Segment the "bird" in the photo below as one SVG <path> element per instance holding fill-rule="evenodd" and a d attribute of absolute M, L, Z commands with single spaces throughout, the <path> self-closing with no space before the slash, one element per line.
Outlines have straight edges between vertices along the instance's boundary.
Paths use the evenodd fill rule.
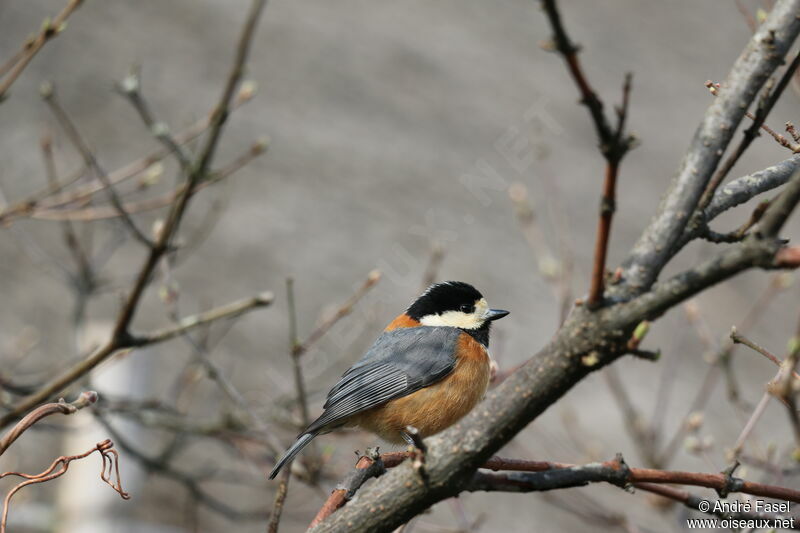
<path fill-rule="evenodd" d="M 418 436 L 424 438 L 446 429 L 467 414 L 485 395 L 491 376 L 491 359 L 488 351 L 491 322 L 510 314 L 505 310 L 490 308 L 481 293 L 470 284 L 459 281 L 447 281 L 431 285 L 402 313 L 394 319 L 361 358 L 345 372 L 328 394 L 322 414 L 301 433 L 295 442 L 276 463 L 270 474 L 271 479 L 316 437 L 342 427 L 358 426 L 375 434 L 389 443 L 415 443 L 407 431 L 408 426 L 415 428 Z"/>

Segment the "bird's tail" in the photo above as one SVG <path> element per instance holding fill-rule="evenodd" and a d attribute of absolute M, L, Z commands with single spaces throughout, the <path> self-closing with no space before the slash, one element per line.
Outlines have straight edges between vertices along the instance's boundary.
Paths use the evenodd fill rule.
<path fill-rule="evenodd" d="M 275 466 L 269 475 L 269 479 L 274 479 L 283 466 L 290 461 L 306 446 L 311 442 L 311 440 L 317 436 L 318 432 L 314 431 L 314 432 L 302 434 L 297 440 L 284 454 L 277 462 Z"/>

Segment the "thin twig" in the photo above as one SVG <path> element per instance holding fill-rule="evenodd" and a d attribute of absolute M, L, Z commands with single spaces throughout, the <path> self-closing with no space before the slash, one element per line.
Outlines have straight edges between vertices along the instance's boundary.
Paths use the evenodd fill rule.
<path fill-rule="evenodd" d="M 188 173 L 191 168 L 191 160 L 189 154 L 184 151 L 180 143 L 170 134 L 169 129 L 165 122 L 156 121 L 140 91 L 141 83 L 140 74 L 138 68 L 133 68 L 130 74 L 123 79 L 117 86 L 117 90 L 129 100 L 152 135 L 165 146 L 168 152 L 173 154 L 184 172 Z"/>
<path fill-rule="evenodd" d="M 8 73 L 0 83 L 0 103 L 6 98 L 8 90 L 47 41 L 57 36 L 63 31 L 66 26 L 66 22 L 69 17 L 83 2 L 83 0 L 69 0 L 61 12 L 51 21 L 47 20 L 43 25 L 38 35 L 32 40 L 26 41 L 21 50 L 4 67 L 1 75 L 8 69 Z"/>
<path fill-rule="evenodd" d="M 755 115 L 746 111 L 746 116 L 752 120 L 751 126 L 745 130 L 742 139 L 733 152 L 717 171 L 707 185 L 697 205 L 696 212 L 701 214 L 711 201 L 716 190 L 738 161 L 753 141 L 758 135 L 759 129 L 763 129 L 779 142 L 796 153 L 799 150 L 787 145 L 788 141 L 781 135 L 777 134 L 765 124 L 765 120 L 800 65 L 800 53 L 798 53 L 783 74 L 780 80 L 773 90 L 759 103 Z M 718 95 L 719 85 L 707 80 L 706 85 L 714 96 Z"/>
<path fill-rule="evenodd" d="M 597 234 L 589 295 L 586 304 L 591 310 L 599 307 L 603 300 L 607 254 L 610 237 L 611 223 L 615 207 L 616 183 L 620 162 L 628 151 L 634 147 L 636 141 L 635 137 L 625 132 L 625 124 L 629 107 L 632 74 L 627 73 L 623 85 L 622 105 L 617 109 L 617 121 L 613 130 L 603 110 L 603 104 L 588 82 L 577 55 L 579 48 L 572 43 L 561 21 L 561 17 L 555 0 L 543 0 L 542 4 L 553 31 L 553 47 L 563 56 L 571 75 L 581 94 L 581 101 L 588 108 L 599 139 L 601 153 L 606 160 L 606 168 Z"/>
<path fill-rule="evenodd" d="M 742 344 L 750 348 L 754 351 L 762 355 L 780 368 L 783 365 L 784 361 L 753 341 L 749 339 L 740 333 L 737 328 L 733 327 L 730 333 L 730 337 L 733 343 L 738 344 Z M 800 375 L 795 372 L 794 375 L 795 379 L 800 380 Z"/>
<path fill-rule="evenodd" d="M 664 447 L 659 457 L 659 465 L 663 467 L 670 463 L 679 449 L 689 427 L 689 420 L 694 414 L 703 410 L 710 397 L 721 371 L 727 371 L 731 366 L 731 361 L 737 345 L 727 336 L 714 350 L 711 358 L 710 365 L 696 395 L 673 436 Z M 767 308 L 774 300 L 779 291 L 785 288 L 776 275 L 761 295 L 757 299 L 739 322 L 738 331 L 748 331 L 756 324 L 759 318 L 763 317 Z M 702 329 L 698 324 L 699 315 L 690 314 L 689 318 L 703 341 L 711 349 L 710 332 Z M 729 382 L 729 397 L 734 397 L 732 386 Z M 653 427 L 662 427 L 663 423 L 659 421 L 653 423 Z"/>
<path fill-rule="evenodd" d="M 7 223 L 18 217 L 27 216 L 35 216 L 38 210 L 56 213 L 68 211 L 71 204 L 84 202 L 96 193 L 104 190 L 104 186 L 98 179 L 86 185 L 76 187 L 68 193 L 57 194 L 82 177 L 85 169 L 82 169 L 56 185 L 46 187 L 7 207 L 0 211 L 0 223 Z M 168 150 L 161 149 L 141 157 L 107 174 L 110 184 L 116 185 L 149 169 L 169 154 Z M 183 145 L 197 138 L 211 125 L 211 118 L 209 114 L 174 136 L 176 142 Z M 252 86 L 243 86 L 231 106 L 231 111 L 251 100 L 255 92 Z M 241 157 L 245 157 L 258 146 L 265 148 L 264 143 L 260 142 Z M 118 214 L 114 212 L 104 218 L 109 218 Z M 225 172 L 224 168 L 215 174 Z M 264 152 L 260 149 L 257 155 Z M 128 212 L 132 212 L 127 205 Z"/>
<path fill-rule="evenodd" d="M 42 95 L 56 118 L 83 159 L 86 166 L 92 169 L 96 177 L 103 185 L 112 204 L 119 214 L 122 220 L 136 239 L 149 248 L 153 248 L 153 243 L 138 227 L 125 209 L 119 196 L 110 181 L 106 172 L 101 166 L 92 151 L 81 136 L 76 127 L 56 98 L 54 89 L 52 85 L 46 85 L 42 90 Z"/>
<path fill-rule="evenodd" d="M 424 271 L 420 290 L 422 291 L 431 285 L 436 281 L 444 256 L 444 248 L 438 243 L 432 243 L 427 264 Z"/>
<path fill-rule="evenodd" d="M 515 183 L 508 188 L 508 195 L 513 205 L 517 220 L 527 243 L 537 258 L 539 275 L 553 287 L 554 295 L 558 302 L 559 324 L 563 323 L 572 303 L 571 280 L 572 272 L 572 259 L 563 237 L 559 236 L 561 252 L 558 260 L 548 245 L 538 222 L 537 213 L 529 197 L 527 186 L 521 183 Z"/>
<path fill-rule="evenodd" d="M 321 338 L 340 320 L 350 313 L 358 302 L 381 278 L 381 273 L 377 270 L 373 270 L 368 274 L 367 278 L 350 298 L 336 310 L 331 317 L 327 319 L 314 329 L 310 335 L 305 340 L 294 345 L 293 352 L 298 357 L 303 355 L 314 344 Z"/>
<path fill-rule="evenodd" d="M 594 257 L 589 294 L 586 304 L 590 308 L 596 308 L 602 303 L 605 283 L 607 254 L 613 214 L 615 209 L 615 196 L 617 176 L 619 168 L 617 163 L 608 162 L 606 166 L 603 193 L 601 200 L 600 214 L 595 243 Z"/>
<path fill-rule="evenodd" d="M 618 120 L 611 148 L 603 152 L 606 158 L 606 164 L 605 177 L 601 202 L 600 217 L 597 229 L 592 276 L 587 305 L 590 309 L 599 306 L 602 302 L 603 298 L 608 247 L 610 239 L 611 225 L 616 203 L 616 185 L 620 162 L 629 149 L 633 147 L 634 141 L 633 137 L 623 138 L 626 118 L 628 113 L 632 76 L 628 72 L 623 85 L 623 95 L 621 107 L 617 110 Z"/>
<path fill-rule="evenodd" d="M 6 494 L 3 504 L 2 518 L 0 522 L 0 533 L 6 533 L 6 528 L 10 502 L 13 496 L 25 486 L 46 482 L 59 477 L 66 473 L 72 461 L 83 459 L 96 451 L 101 454 L 102 464 L 100 475 L 101 480 L 111 487 L 125 500 L 130 499 L 130 495 L 122 489 L 119 471 L 118 454 L 113 448 L 113 443 L 108 439 L 97 444 L 89 450 L 81 454 L 70 456 L 61 456 L 54 461 L 49 468 L 39 474 L 33 475 L 16 472 L 5 472 L 0 474 L 0 478 L 13 475 L 26 479 L 14 487 Z"/>
<path fill-rule="evenodd" d="M 310 419 L 307 398 L 300 357 L 303 353 L 297 348 L 301 344 L 298 337 L 297 326 L 297 316 L 294 291 L 294 281 L 291 277 L 286 279 L 287 304 L 289 319 L 289 337 L 290 355 L 292 362 L 295 387 L 297 395 L 297 403 L 299 407 L 301 416 L 301 424 L 303 428 L 307 427 L 310 423 Z"/>
<path fill-rule="evenodd" d="M 220 320 L 235 318 L 250 311 L 272 305 L 275 296 L 270 292 L 263 292 L 253 297 L 237 301 L 194 315 L 182 318 L 173 326 L 167 327 L 144 334 L 133 335 L 127 342 L 128 347 L 139 347 L 166 341 L 175 338 L 192 330 Z"/>
<path fill-rule="evenodd" d="M 774 395 L 786 405 L 797 440 L 800 446 L 800 420 L 798 416 L 796 406 L 792 392 L 792 376 L 796 380 L 800 380 L 800 376 L 794 371 L 797 361 L 797 356 L 799 349 L 792 349 L 784 362 L 777 357 L 756 343 L 740 334 L 733 328 L 730 335 L 733 342 L 743 344 L 760 354 L 764 356 L 779 367 L 777 374 L 769 383 L 762 397 L 745 425 L 736 442 L 732 451 L 733 460 L 738 460 L 746 442 L 757 422 L 763 414 L 769 402 L 770 397 Z"/>
<path fill-rule="evenodd" d="M 279 481 L 267 530 L 268 533 L 278 533 L 279 526 L 281 517 L 288 491 L 288 487 L 291 474 L 291 468 L 285 468 L 280 474 Z"/>
<path fill-rule="evenodd" d="M 212 115 L 209 136 L 187 181 L 187 185 L 182 194 L 177 197 L 168 217 L 153 243 L 116 320 L 110 339 L 84 359 L 49 381 L 35 393 L 21 400 L 0 418 L 0 426 L 5 425 L 38 404 L 46 400 L 87 373 L 120 349 L 128 348 L 132 338 L 129 329 L 143 294 L 149 284 L 153 273 L 162 258 L 169 250 L 171 241 L 177 232 L 193 191 L 199 182 L 205 178 L 211 163 L 238 84 L 243 74 L 244 66 L 261 12 L 267 0 L 253 0 L 240 37 L 233 65 L 221 97 Z"/>
<path fill-rule="evenodd" d="M 148 471 L 177 482 L 198 502 L 212 511 L 232 520 L 265 520 L 269 514 L 261 508 L 257 510 L 238 510 L 217 499 L 202 487 L 198 479 L 191 474 L 179 470 L 170 463 L 159 457 L 154 457 L 135 448 L 127 441 L 126 436 L 112 426 L 104 415 L 95 412 L 95 416 L 118 444 L 119 448 L 138 462 Z"/>
<path fill-rule="evenodd" d="M 77 269 L 76 284 L 81 294 L 80 298 L 92 289 L 94 277 L 92 266 L 89 258 L 82 246 L 73 226 L 70 221 L 63 221 L 61 225 L 64 241 L 76 264 Z M 45 170 L 48 184 L 53 190 L 57 189 L 59 183 L 52 146 L 52 138 L 48 132 L 41 137 L 40 145 L 45 165 Z"/>
<path fill-rule="evenodd" d="M 58 206 L 31 210 L 28 214 L 29 218 L 44 220 L 66 220 L 86 222 L 119 217 L 121 213 L 112 206 L 91 206 L 84 208 L 63 208 Z M 192 195 L 229 177 L 257 157 L 265 153 L 268 147 L 265 141 L 261 140 L 253 143 L 247 150 L 223 167 L 210 173 L 206 179 L 194 187 Z M 182 196 L 188 187 L 184 184 L 171 191 L 159 196 L 124 203 L 123 207 L 128 214 L 140 213 L 169 206 L 175 202 L 178 197 Z"/>

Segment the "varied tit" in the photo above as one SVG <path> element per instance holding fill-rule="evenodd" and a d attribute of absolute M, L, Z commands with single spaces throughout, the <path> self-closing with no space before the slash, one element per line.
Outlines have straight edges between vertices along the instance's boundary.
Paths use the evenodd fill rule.
<path fill-rule="evenodd" d="M 440 432 L 466 415 L 485 395 L 491 376 L 491 361 L 487 350 L 491 322 L 507 315 L 508 311 L 490 308 L 480 292 L 467 283 L 449 281 L 432 285 L 403 313 L 393 320 L 362 358 L 345 372 L 340 381 L 329 391 L 322 415 L 310 424 L 276 464 L 269 477 L 274 478 L 282 467 L 291 460 L 315 437 L 340 427 L 359 426 L 392 443 L 413 442 L 404 430 L 411 425 L 424 437 Z"/>

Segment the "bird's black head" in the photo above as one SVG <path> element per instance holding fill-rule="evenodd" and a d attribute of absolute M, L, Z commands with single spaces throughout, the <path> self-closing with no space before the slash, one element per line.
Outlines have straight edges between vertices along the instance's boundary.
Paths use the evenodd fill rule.
<path fill-rule="evenodd" d="M 490 309 L 485 299 L 480 292 L 471 285 L 463 282 L 453 281 L 448 281 L 432 285 L 408 308 L 406 314 L 418 321 L 424 326 L 440 326 L 457 327 L 475 335 L 483 344 L 488 345 L 488 334 L 491 321 L 507 316 L 508 311 L 494 309 Z"/>

